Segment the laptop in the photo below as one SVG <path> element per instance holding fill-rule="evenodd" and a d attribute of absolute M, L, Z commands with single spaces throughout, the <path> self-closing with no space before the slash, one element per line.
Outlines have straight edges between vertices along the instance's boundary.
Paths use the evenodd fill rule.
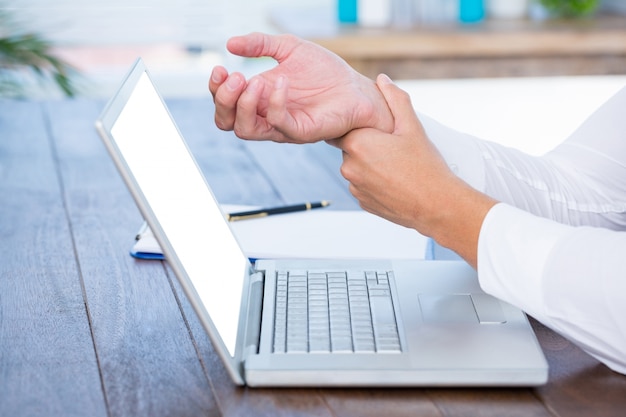
<path fill-rule="evenodd" d="M 238 385 L 315 387 L 326 386 L 539 386 L 547 381 L 547 363 L 526 317 L 522 311 L 481 291 L 475 271 L 463 261 L 435 261 L 370 259 L 356 260 L 324 260 L 262 259 L 252 264 L 243 252 L 211 190 L 142 62 L 139 58 L 96 122 L 97 130 L 144 217 L 154 233 L 166 257 L 233 381 Z M 212 238 L 196 240 L 198 235 Z"/>

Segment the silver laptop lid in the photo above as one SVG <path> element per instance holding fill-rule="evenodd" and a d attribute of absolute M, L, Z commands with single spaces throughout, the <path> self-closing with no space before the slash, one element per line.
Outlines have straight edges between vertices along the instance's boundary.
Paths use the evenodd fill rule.
<path fill-rule="evenodd" d="M 218 204 L 162 99 L 155 88 L 141 59 L 138 59 L 116 94 L 108 104 L 96 123 L 97 129 L 140 210 L 153 231 L 164 253 L 211 338 L 215 348 L 227 365 L 234 379 L 241 383 L 241 338 L 243 332 L 239 330 L 239 322 L 247 294 L 244 289 L 251 266 L 235 238 Z"/>

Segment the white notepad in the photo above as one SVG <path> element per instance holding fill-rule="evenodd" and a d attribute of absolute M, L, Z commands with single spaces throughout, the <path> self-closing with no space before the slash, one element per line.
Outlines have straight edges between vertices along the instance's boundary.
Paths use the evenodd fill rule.
<path fill-rule="evenodd" d="M 339 211 L 327 209 L 314 210 L 269 216 L 264 218 L 236 221 L 230 223 L 232 229 L 247 256 L 253 259 L 279 258 L 322 259 L 426 259 L 429 251 L 429 239 L 414 230 L 393 223 L 364 211 L 357 210 Z M 162 251 L 153 234 L 148 228 L 134 244 L 130 254 L 137 257 L 158 258 Z M 232 212 L 253 209 L 249 206 L 222 205 L 224 212 Z"/>

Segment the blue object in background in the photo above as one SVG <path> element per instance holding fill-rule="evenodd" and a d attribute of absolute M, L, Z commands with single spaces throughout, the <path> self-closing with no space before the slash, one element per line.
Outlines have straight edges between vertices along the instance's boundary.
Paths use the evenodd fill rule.
<path fill-rule="evenodd" d="M 462 22 L 469 23 L 478 22 L 483 20 L 485 16 L 484 0 L 459 0 L 459 20 Z"/>
<path fill-rule="evenodd" d="M 338 19 L 340 23 L 357 23 L 357 0 L 337 0 Z"/>

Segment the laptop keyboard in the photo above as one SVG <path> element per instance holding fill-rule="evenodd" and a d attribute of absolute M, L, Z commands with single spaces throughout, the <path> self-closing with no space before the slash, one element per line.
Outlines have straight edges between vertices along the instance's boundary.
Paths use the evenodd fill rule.
<path fill-rule="evenodd" d="M 369 271 L 365 272 L 277 272 L 277 282 L 274 339 L 273 347 L 275 353 L 386 352 L 401 352 L 400 343 L 389 283 L 390 272 Z"/>

